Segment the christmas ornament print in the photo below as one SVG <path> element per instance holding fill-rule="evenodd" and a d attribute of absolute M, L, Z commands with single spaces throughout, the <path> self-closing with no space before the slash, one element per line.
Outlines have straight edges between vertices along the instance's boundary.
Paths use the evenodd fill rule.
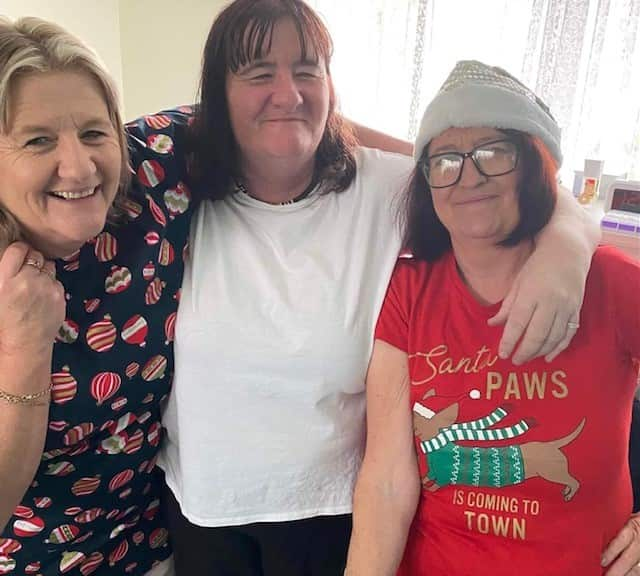
<path fill-rule="evenodd" d="M 110 273 L 105 280 L 105 292 L 108 294 L 118 294 L 123 292 L 128 289 L 132 281 L 131 271 L 126 267 L 120 266 L 113 266 Z"/>
<path fill-rule="evenodd" d="M 172 152 L 173 148 L 173 140 L 168 135 L 164 134 L 153 134 L 148 137 L 147 142 L 148 147 L 158 154 L 168 154 Z"/>
<path fill-rule="evenodd" d="M 158 528 L 151 533 L 149 537 L 149 543 L 151 548 L 155 549 L 165 545 L 168 539 L 168 531 L 164 528 Z"/>
<path fill-rule="evenodd" d="M 56 341 L 63 343 L 69 344 L 73 344 L 78 338 L 79 332 L 79 325 L 74 321 L 70 319 L 65 319 L 60 328 L 57 336 Z"/>
<path fill-rule="evenodd" d="M 144 439 L 144 433 L 141 429 L 137 429 L 131 436 L 126 439 L 125 444 L 122 451 L 126 454 L 133 454 L 141 449 Z"/>
<path fill-rule="evenodd" d="M 141 183 L 148 188 L 154 188 L 164 181 L 165 173 L 164 169 L 158 160 L 144 160 L 141 164 L 137 171 L 137 175 Z M 148 194 L 147 198 L 151 198 Z"/>
<path fill-rule="evenodd" d="M 109 492 L 113 492 L 122 487 L 132 480 L 135 474 L 132 469 L 126 469 L 119 473 L 114 476 L 109 483 L 108 490 L 109 488 Z"/>
<path fill-rule="evenodd" d="M 169 116 L 161 114 L 155 114 L 157 115 L 147 116 L 144 119 L 146 124 L 151 128 L 156 130 L 160 130 L 169 127 L 171 124 L 171 120 Z"/>
<path fill-rule="evenodd" d="M 89 576 L 94 573 L 103 562 L 104 558 L 103 554 L 99 552 L 94 552 L 85 559 L 82 563 L 80 567 L 80 571 L 83 576 Z"/>
<path fill-rule="evenodd" d="M 21 505 L 18 505 L 14 510 L 13 515 L 19 518 L 25 519 L 32 518 L 34 514 L 33 510 L 29 507 Z"/>
<path fill-rule="evenodd" d="M 54 421 L 50 421 L 48 427 L 51 430 L 55 432 L 60 432 L 64 430 L 64 429 L 68 427 L 68 423 L 66 421 L 62 420 L 58 420 Z"/>
<path fill-rule="evenodd" d="M 157 245 L 160 241 L 161 237 L 160 236 L 157 232 L 153 231 L 152 232 L 148 232 L 145 236 L 145 240 L 148 245 L 151 246 Z"/>
<path fill-rule="evenodd" d="M 50 507 L 52 503 L 52 499 L 49 497 L 38 497 L 34 498 L 34 503 L 37 508 L 41 509 L 45 509 Z"/>
<path fill-rule="evenodd" d="M 153 217 L 156 221 L 159 224 L 163 227 L 167 226 L 167 220 L 165 214 L 159 206 L 151 196 L 151 195 L 147 194 L 146 196 L 149 206 L 151 212 Z"/>
<path fill-rule="evenodd" d="M 94 521 L 104 514 L 104 510 L 101 508 L 92 508 L 82 512 L 74 517 L 74 521 L 80 524 L 85 524 L 90 523 Z"/>
<path fill-rule="evenodd" d="M 60 372 L 54 372 L 51 377 L 52 389 L 51 394 L 51 398 L 54 403 L 61 405 L 73 400 L 77 393 L 77 380 L 70 374 L 70 370 L 68 366 L 64 366 Z"/>
<path fill-rule="evenodd" d="M 84 305 L 85 311 L 89 314 L 95 312 L 99 307 L 101 302 L 99 298 L 91 298 L 93 299 L 84 300 Z"/>
<path fill-rule="evenodd" d="M 109 565 L 114 566 L 118 562 L 122 560 L 126 555 L 129 548 L 128 542 L 125 538 L 111 553 L 109 556 Z"/>
<path fill-rule="evenodd" d="M 163 287 L 166 285 L 159 278 L 155 278 L 149 285 L 146 290 L 145 295 L 145 305 L 154 305 L 160 300 L 162 293 Z"/>
<path fill-rule="evenodd" d="M 61 477 L 67 476 L 76 471 L 75 466 L 71 462 L 67 461 L 62 461 L 54 464 L 49 464 L 46 471 L 44 473 L 47 475 Z"/>
<path fill-rule="evenodd" d="M 122 380 L 118 373 L 111 372 L 100 372 L 92 379 L 90 389 L 92 397 L 96 400 L 99 407 L 101 405 L 107 400 L 116 394 L 120 388 Z"/>
<path fill-rule="evenodd" d="M 32 537 L 40 533 L 44 528 L 44 522 L 40 517 L 34 516 L 27 519 L 18 519 L 13 524 L 13 530 L 15 535 L 19 537 Z"/>
<path fill-rule="evenodd" d="M 166 319 L 164 324 L 165 336 L 165 344 L 169 345 L 168 344 L 174 341 L 175 335 L 175 326 L 177 314 L 176 312 L 172 312 Z"/>
<path fill-rule="evenodd" d="M 80 532 L 80 528 L 74 525 L 68 524 L 63 524 L 52 531 L 45 543 L 58 544 L 68 543 L 76 539 Z"/>
<path fill-rule="evenodd" d="M 170 218 L 174 218 L 178 215 L 182 214 L 187 211 L 190 201 L 190 193 L 186 186 L 180 182 L 176 188 L 167 190 L 164 194 L 164 202 L 169 212 Z"/>
<path fill-rule="evenodd" d="M 152 381 L 164 378 L 165 372 L 167 365 L 167 359 L 161 355 L 156 355 L 147 362 L 143 368 L 141 374 L 143 380 L 148 381 Z"/>
<path fill-rule="evenodd" d="M 141 204 L 130 198 L 126 198 L 123 202 L 123 208 L 129 220 L 135 220 L 142 214 L 143 208 Z"/>
<path fill-rule="evenodd" d="M 110 315 L 105 315 L 103 320 L 93 323 L 87 331 L 86 340 L 90 348 L 97 352 L 102 353 L 109 351 L 115 343 L 117 331 L 115 326 L 111 321 Z"/>
<path fill-rule="evenodd" d="M 165 239 L 163 239 L 160 244 L 158 259 L 159 264 L 163 266 L 169 266 L 174 260 L 175 256 L 174 249 L 170 242 Z"/>
<path fill-rule="evenodd" d="M 142 275 L 143 273 L 143 279 L 147 281 L 149 281 L 154 278 L 155 272 L 155 266 L 153 262 L 149 261 L 143 268 Z"/>
<path fill-rule="evenodd" d="M 99 486 L 101 481 L 99 477 L 89 477 L 85 478 L 82 478 L 74 483 L 71 489 L 72 493 L 77 496 L 85 496 L 93 494 L 97 490 Z"/>
<path fill-rule="evenodd" d="M 95 238 L 94 251 L 96 257 L 99 262 L 107 262 L 113 260 L 117 254 L 118 250 L 118 244 L 116 238 L 108 232 L 103 232 Z"/>
<path fill-rule="evenodd" d="M 88 435 L 94 431 L 95 427 L 92 423 L 82 423 L 72 428 L 66 432 L 63 438 L 63 444 L 66 446 L 71 446 L 76 444 Z"/>
<path fill-rule="evenodd" d="M 16 540 L 9 538 L 0 538 L 0 556 L 6 556 L 19 551 L 23 546 Z"/>
<path fill-rule="evenodd" d="M 125 375 L 130 379 L 134 377 L 138 372 L 140 368 L 139 364 L 135 362 L 130 362 L 132 363 L 128 364 L 125 370 Z M 143 341 L 141 345 L 145 343 Z"/>
<path fill-rule="evenodd" d="M 64 574 L 70 571 L 81 564 L 86 557 L 84 553 L 78 552 L 68 552 L 64 551 L 59 566 L 60 573 Z"/>
<path fill-rule="evenodd" d="M 148 332 L 148 325 L 147 321 L 143 316 L 136 314 L 127 320 L 122 329 L 121 336 L 124 341 L 128 344 L 143 346 L 145 345 Z M 136 363 L 133 363 L 128 366 L 137 365 Z"/>
<path fill-rule="evenodd" d="M 0 555 L 0 574 L 8 574 L 14 570 L 16 566 L 15 560 L 7 556 Z"/>

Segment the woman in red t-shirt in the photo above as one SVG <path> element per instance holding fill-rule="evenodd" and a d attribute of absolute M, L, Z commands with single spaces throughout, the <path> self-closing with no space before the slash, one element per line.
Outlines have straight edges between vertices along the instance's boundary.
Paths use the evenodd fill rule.
<path fill-rule="evenodd" d="M 355 492 L 354 525 L 347 575 L 389 575 L 424 576 L 508 575 L 582 576 L 639 574 L 640 547 L 633 537 L 640 532 L 640 519 L 631 517 L 632 495 L 627 462 L 628 437 L 640 346 L 640 312 L 636 295 L 640 280 L 640 264 L 609 247 L 595 251 L 580 318 L 556 322 L 551 329 L 574 339 L 565 351 L 520 366 L 499 357 L 499 330 L 487 321 L 495 314 L 533 249 L 534 237 L 552 214 L 557 188 L 556 173 L 561 162 L 560 129 L 544 103 L 504 70 L 469 61 L 458 63 L 425 113 L 415 148 L 417 166 L 408 190 L 406 247 L 413 257 L 398 260 L 378 322 L 375 345 L 367 380 L 367 449 Z"/>

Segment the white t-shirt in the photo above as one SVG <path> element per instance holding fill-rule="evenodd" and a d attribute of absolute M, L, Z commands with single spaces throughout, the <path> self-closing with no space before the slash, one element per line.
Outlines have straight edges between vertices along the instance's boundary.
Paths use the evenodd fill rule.
<path fill-rule="evenodd" d="M 175 378 L 163 421 L 168 433 L 159 461 L 184 515 L 193 523 L 203 526 L 223 526 L 348 513 L 352 508 L 352 491 L 363 453 L 365 400 L 364 387 L 376 319 L 400 248 L 399 202 L 413 164 L 410 158 L 363 148 L 357 151 L 358 173 L 351 187 L 342 193 L 314 194 L 290 206 L 269 205 L 238 192 L 222 201 L 203 203 L 192 221 L 190 259 L 186 266 L 176 327 Z"/>

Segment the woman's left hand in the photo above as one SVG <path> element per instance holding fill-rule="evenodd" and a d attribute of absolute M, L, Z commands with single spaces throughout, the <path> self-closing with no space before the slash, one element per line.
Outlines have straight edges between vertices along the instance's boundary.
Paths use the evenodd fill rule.
<path fill-rule="evenodd" d="M 622 529 L 607 547 L 602 557 L 602 566 L 608 568 L 606 576 L 640 576 L 640 514 L 635 514 L 630 518 Z"/>
<path fill-rule="evenodd" d="M 549 262 L 549 253 L 542 256 L 537 249 L 531 255 L 520 271 L 498 313 L 488 321 L 491 326 L 506 323 L 499 349 L 499 357 L 506 358 L 510 356 L 518 342 L 522 339 L 512 358 L 513 364 L 521 364 L 538 356 L 545 356 L 546 360 L 550 361 L 567 347 L 577 330 L 588 268 L 574 262 Z M 558 278 L 558 270 L 562 270 L 562 277 Z"/>

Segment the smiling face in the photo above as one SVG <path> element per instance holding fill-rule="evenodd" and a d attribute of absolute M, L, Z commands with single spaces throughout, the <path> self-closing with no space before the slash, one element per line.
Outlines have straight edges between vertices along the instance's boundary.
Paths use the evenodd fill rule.
<path fill-rule="evenodd" d="M 269 52 L 261 59 L 251 62 L 234 73 L 230 71 L 227 76 L 226 93 L 232 129 L 243 160 L 253 162 L 264 160 L 285 159 L 307 162 L 313 158 L 324 133 L 332 98 L 332 89 L 325 62 L 317 57 L 311 47 L 307 47 L 307 59 L 303 59 L 297 28 L 290 19 L 283 19 L 274 25 Z"/>
<path fill-rule="evenodd" d="M 122 160 L 118 137 L 110 119 L 106 103 L 98 84 L 88 75 L 78 72 L 60 72 L 34 73 L 18 78 L 11 87 L 9 103 L 9 116 L 5 133 L 0 133 L 0 204 L 16 218 L 27 241 L 51 258 L 70 254 L 103 229 L 107 214 L 119 187 Z"/>
<path fill-rule="evenodd" d="M 519 222 L 518 189 L 519 169 L 501 176 L 487 177 L 480 174 L 470 158 L 466 158 L 459 182 L 451 187 L 431 190 L 435 211 L 442 224 L 447 228 L 454 244 L 470 240 L 488 240 L 495 244 L 506 238 Z M 429 156 L 445 152 L 468 152 L 482 143 L 504 138 L 504 134 L 492 128 L 450 128 L 432 140 L 428 150 Z"/>

